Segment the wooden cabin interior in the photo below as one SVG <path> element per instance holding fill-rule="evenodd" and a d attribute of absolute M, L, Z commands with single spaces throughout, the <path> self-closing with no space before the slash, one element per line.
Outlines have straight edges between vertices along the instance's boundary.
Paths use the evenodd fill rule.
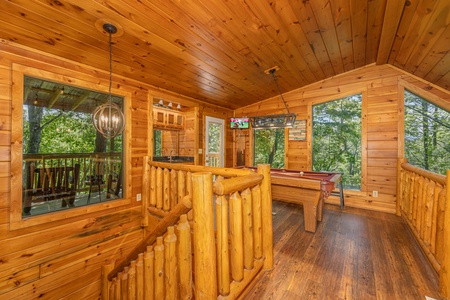
<path fill-rule="evenodd" d="M 450 294 L 450 237 L 449 172 L 438 175 L 409 165 L 405 159 L 404 126 L 404 95 L 405 89 L 450 112 L 450 2 L 446 0 L 233 0 L 225 1 L 179 0 L 102 1 L 96 0 L 1 0 L 0 5 L 0 281 L 0 299 L 302 299 L 307 298 L 342 299 L 448 299 Z M 306 232 L 308 200 L 301 200 L 302 206 L 273 199 L 268 165 L 260 165 L 256 171 L 234 167 L 254 165 L 254 129 L 233 130 L 229 125 L 230 118 L 292 113 L 304 124 L 304 139 L 288 139 L 289 129 L 285 129 L 284 168 L 312 172 L 312 106 L 356 94 L 361 94 L 361 184 L 359 190 L 343 189 L 343 199 L 334 193 L 326 198 L 321 190 L 314 197 L 313 232 Z M 65 113 L 89 113 L 108 99 L 107 94 L 119 97 L 125 120 L 119 156 L 113 140 L 107 153 L 25 153 L 24 111 L 26 105 L 53 108 Z M 218 156 L 210 148 L 207 134 L 210 122 L 222 124 L 223 133 Z M 56 210 L 52 212 L 50 201 L 61 182 L 66 182 Z M 110 35 L 103 25 L 112 23 L 118 31 Z M 53 195 L 37 194 L 46 183 Z M 275 82 L 268 72 L 276 67 Z M 84 205 L 78 204 L 78 195 L 83 194 Z M 276 190 L 282 199 L 284 187 Z M 114 175 L 105 176 L 100 167 Z"/>

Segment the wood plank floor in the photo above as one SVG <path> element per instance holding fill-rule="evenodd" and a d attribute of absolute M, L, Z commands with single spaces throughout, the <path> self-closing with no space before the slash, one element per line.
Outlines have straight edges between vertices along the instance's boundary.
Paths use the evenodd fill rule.
<path fill-rule="evenodd" d="M 273 205 L 274 247 L 274 270 L 263 273 L 255 283 L 241 295 L 241 299 L 365 299 L 425 299 L 425 295 L 439 300 L 437 274 L 421 251 L 411 232 L 401 218 L 394 215 L 350 208 L 340 211 L 336 206 L 327 206 L 323 218 L 315 234 L 304 231 L 302 207 L 297 205 L 274 201 Z"/>

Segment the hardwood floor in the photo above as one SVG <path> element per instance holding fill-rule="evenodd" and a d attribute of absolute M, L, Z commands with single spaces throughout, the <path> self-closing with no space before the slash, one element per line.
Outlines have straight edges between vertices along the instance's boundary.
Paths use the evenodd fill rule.
<path fill-rule="evenodd" d="M 304 231 L 302 207 L 297 205 L 274 201 L 273 205 L 274 247 L 274 270 L 263 273 L 253 286 L 246 290 L 240 299 L 365 299 L 425 299 L 425 295 L 439 300 L 437 274 L 427 260 L 413 236 L 401 218 L 390 214 L 347 208 L 343 212 L 334 206 L 326 206 L 324 217 L 315 234 Z"/>

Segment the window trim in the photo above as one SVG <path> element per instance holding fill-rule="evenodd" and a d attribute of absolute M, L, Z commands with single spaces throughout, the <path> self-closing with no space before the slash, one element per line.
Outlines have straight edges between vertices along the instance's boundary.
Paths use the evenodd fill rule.
<path fill-rule="evenodd" d="M 68 85 L 77 86 L 81 88 L 108 93 L 108 86 L 106 81 L 102 83 L 86 81 L 84 74 L 73 72 L 79 77 L 63 75 L 63 71 L 59 74 L 32 67 L 14 63 L 12 65 L 12 129 L 11 152 L 11 186 L 10 229 L 13 230 L 35 226 L 61 220 L 69 220 L 79 216 L 84 215 L 131 204 L 131 173 L 127 170 L 131 164 L 131 149 L 130 142 L 131 126 L 131 93 L 120 89 L 113 88 L 111 92 L 124 98 L 124 114 L 127 121 L 123 139 L 124 145 L 123 157 L 124 179 L 123 177 L 124 194 L 122 199 L 116 200 L 58 211 L 22 219 L 23 204 L 22 193 L 22 162 L 23 158 L 22 147 L 23 116 L 24 80 L 24 76 L 36 77 L 45 80 L 64 83 Z"/>

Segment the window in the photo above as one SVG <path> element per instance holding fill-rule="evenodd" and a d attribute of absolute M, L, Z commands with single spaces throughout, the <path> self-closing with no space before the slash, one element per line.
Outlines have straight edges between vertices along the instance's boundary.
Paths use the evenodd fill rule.
<path fill-rule="evenodd" d="M 337 100 L 316 105 L 313 106 L 313 168 L 314 171 L 322 171 L 343 172 L 343 188 L 359 190 L 361 185 L 361 132 L 362 120 L 361 116 L 362 106 L 362 95 L 358 94 Z"/>
<path fill-rule="evenodd" d="M 279 128 L 277 129 L 254 129 L 254 165 L 261 164 L 269 164 L 273 168 L 284 168 L 284 146 L 285 128 Z"/>
<path fill-rule="evenodd" d="M 406 90 L 404 91 L 405 120 L 404 128 L 405 130 L 405 156 L 410 164 L 436 173 L 445 175 L 447 169 L 450 169 L 450 114 L 449 112 Z"/>
<path fill-rule="evenodd" d="M 58 83 L 25 76 L 24 81 L 23 121 L 22 174 L 22 197 L 23 217 L 45 214 L 50 212 L 57 211 L 123 198 L 123 136 L 121 135 L 113 139 L 107 139 L 97 132 L 92 124 L 92 113 L 97 106 L 107 101 L 107 94 L 87 90 Z M 123 98 L 113 96 L 113 101 L 123 108 Z"/>

